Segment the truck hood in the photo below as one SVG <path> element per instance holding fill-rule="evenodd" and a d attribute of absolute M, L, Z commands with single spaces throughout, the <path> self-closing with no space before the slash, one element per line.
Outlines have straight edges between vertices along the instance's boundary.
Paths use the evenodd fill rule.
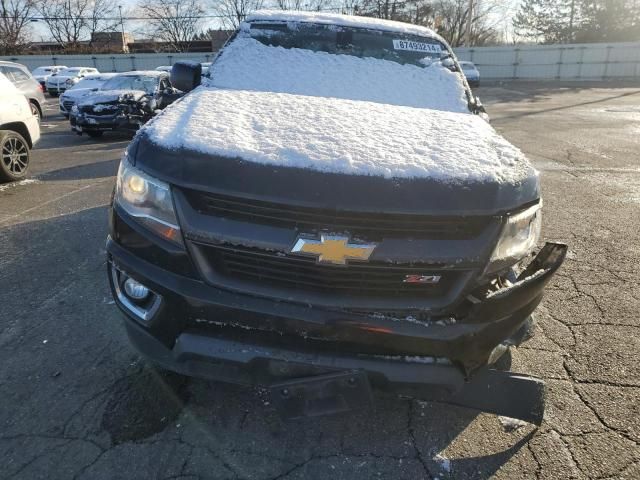
<path fill-rule="evenodd" d="M 354 210 L 447 214 L 484 214 L 512 210 L 539 197 L 538 175 L 521 152 L 494 131 L 490 125 L 476 115 L 351 100 L 267 92 L 200 88 L 174 104 L 143 128 L 130 150 L 132 160 L 151 173 L 176 185 L 226 194 L 235 194 L 272 201 Z"/>
<path fill-rule="evenodd" d="M 104 90 L 102 91 L 98 91 L 93 94 L 85 95 L 79 105 L 81 106 L 108 103 L 115 103 L 122 102 L 127 97 L 133 100 L 137 101 L 148 95 L 145 91 L 137 90 Z"/>

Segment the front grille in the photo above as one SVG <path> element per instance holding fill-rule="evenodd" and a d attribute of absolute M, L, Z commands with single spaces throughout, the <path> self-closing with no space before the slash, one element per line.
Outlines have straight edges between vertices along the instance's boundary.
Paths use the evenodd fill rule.
<path fill-rule="evenodd" d="M 80 107 L 80 110 L 84 113 L 96 116 L 107 115 L 111 115 L 115 114 L 118 110 L 118 105 L 114 104 L 99 104 L 95 105 L 85 105 Z"/>
<path fill-rule="evenodd" d="M 250 248 L 223 245 L 197 245 L 215 271 L 221 275 L 272 286 L 280 286 L 294 291 L 298 290 L 363 296 L 416 297 L 425 298 L 445 296 L 461 272 L 453 270 L 441 270 L 427 266 L 390 264 L 378 262 L 362 263 L 351 263 L 345 266 L 322 265 L 317 263 L 314 258 Z M 403 283 L 405 275 L 427 275 L 431 274 L 442 275 L 438 284 L 417 284 Z"/>
<path fill-rule="evenodd" d="M 196 191 L 188 190 L 184 192 L 192 208 L 202 214 L 242 221 L 301 230 L 307 233 L 315 233 L 322 231 L 348 233 L 352 235 L 373 240 L 379 240 L 388 237 L 438 239 L 447 239 L 452 240 L 473 238 L 479 235 L 493 219 L 489 216 L 427 216 L 423 215 L 358 212 L 302 207 L 233 197 Z"/>
<path fill-rule="evenodd" d="M 74 102 L 70 100 L 67 100 L 63 101 L 63 106 L 66 111 L 70 111 L 74 104 Z"/>

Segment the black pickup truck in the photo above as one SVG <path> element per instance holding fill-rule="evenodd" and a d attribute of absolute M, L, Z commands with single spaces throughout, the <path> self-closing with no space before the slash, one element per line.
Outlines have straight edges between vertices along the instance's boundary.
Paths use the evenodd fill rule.
<path fill-rule="evenodd" d="M 548 243 L 539 248 L 542 203 L 538 175 L 520 151 L 492 130 L 483 107 L 471 92 L 452 51 L 443 39 L 426 28 L 385 21 L 337 15 L 264 12 L 250 16 L 217 57 L 206 80 L 197 64 L 179 63 L 171 71 L 173 85 L 188 93 L 139 131 L 121 162 L 110 217 L 108 275 L 116 305 L 124 312 L 126 329 L 134 346 L 157 365 L 183 374 L 271 388 L 274 403 L 286 417 L 338 412 L 369 402 L 371 385 L 540 423 L 544 405 L 544 387 L 539 379 L 490 368 L 510 346 L 520 344 L 531 331 L 532 316 L 546 285 L 564 260 L 566 245 Z"/>

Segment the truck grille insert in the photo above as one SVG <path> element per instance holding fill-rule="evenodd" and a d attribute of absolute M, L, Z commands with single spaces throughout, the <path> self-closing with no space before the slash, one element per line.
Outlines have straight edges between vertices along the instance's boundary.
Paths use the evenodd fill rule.
<path fill-rule="evenodd" d="M 489 216 L 448 217 L 407 214 L 398 214 L 343 211 L 294 206 L 239 198 L 215 194 L 186 190 L 184 192 L 191 206 L 199 213 L 228 219 L 294 229 L 310 233 L 322 231 L 348 233 L 373 240 L 389 237 L 436 239 L 465 239 L 477 237 L 493 219 Z"/>
<path fill-rule="evenodd" d="M 458 271 L 446 270 L 425 266 L 392 265 L 381 263 L 351 263 L 345 266 L 320 265 L 313 258 L 301 256 L 287 255 L 282 253 L 234 246 L 216 246 L 199 244 L 198 246 L 216 272 L 222 275 L 250 281 L 263 283 L 270 286 L 279 286 L 292 290 L 301 290 L 365 296 L 385 295 L 428 298 L 445 295 L 459 275 Z M 438 284 L 415 284 L 403 283 L 405 275 L 429 274 L 442 275 Z"/>

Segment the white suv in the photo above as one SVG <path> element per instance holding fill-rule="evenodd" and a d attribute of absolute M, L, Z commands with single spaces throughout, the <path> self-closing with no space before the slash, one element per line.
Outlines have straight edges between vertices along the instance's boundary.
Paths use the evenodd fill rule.
<path fill-rule="evenodd" d="M 59 73 L 59 72 L 68 68 L 67 66 L 43 66 L 35 68 L 32 72 L 33 77 L 42 85 L 43 89 L 46 89 L 46 80 L 52 75 Z"/>
<path fill-rule="evenodd" d="M 98 74 L 99 72 L 96 68 L 88 67 L 70 67 L 48 77 L 46 81 L 46 88 L 49 94 L 53 96 L 57 96 L 73 86 L 74 85 L 87 75 Z"/>
<path fill-rule="evenodd" d="M 0 182 L 20 180 L 25 177 L 28 171 L 30 158 L 30 150 L 40 137 L 39 123 L 37 117 L 33 115 L 29 100 L 0 72 Z"/>

